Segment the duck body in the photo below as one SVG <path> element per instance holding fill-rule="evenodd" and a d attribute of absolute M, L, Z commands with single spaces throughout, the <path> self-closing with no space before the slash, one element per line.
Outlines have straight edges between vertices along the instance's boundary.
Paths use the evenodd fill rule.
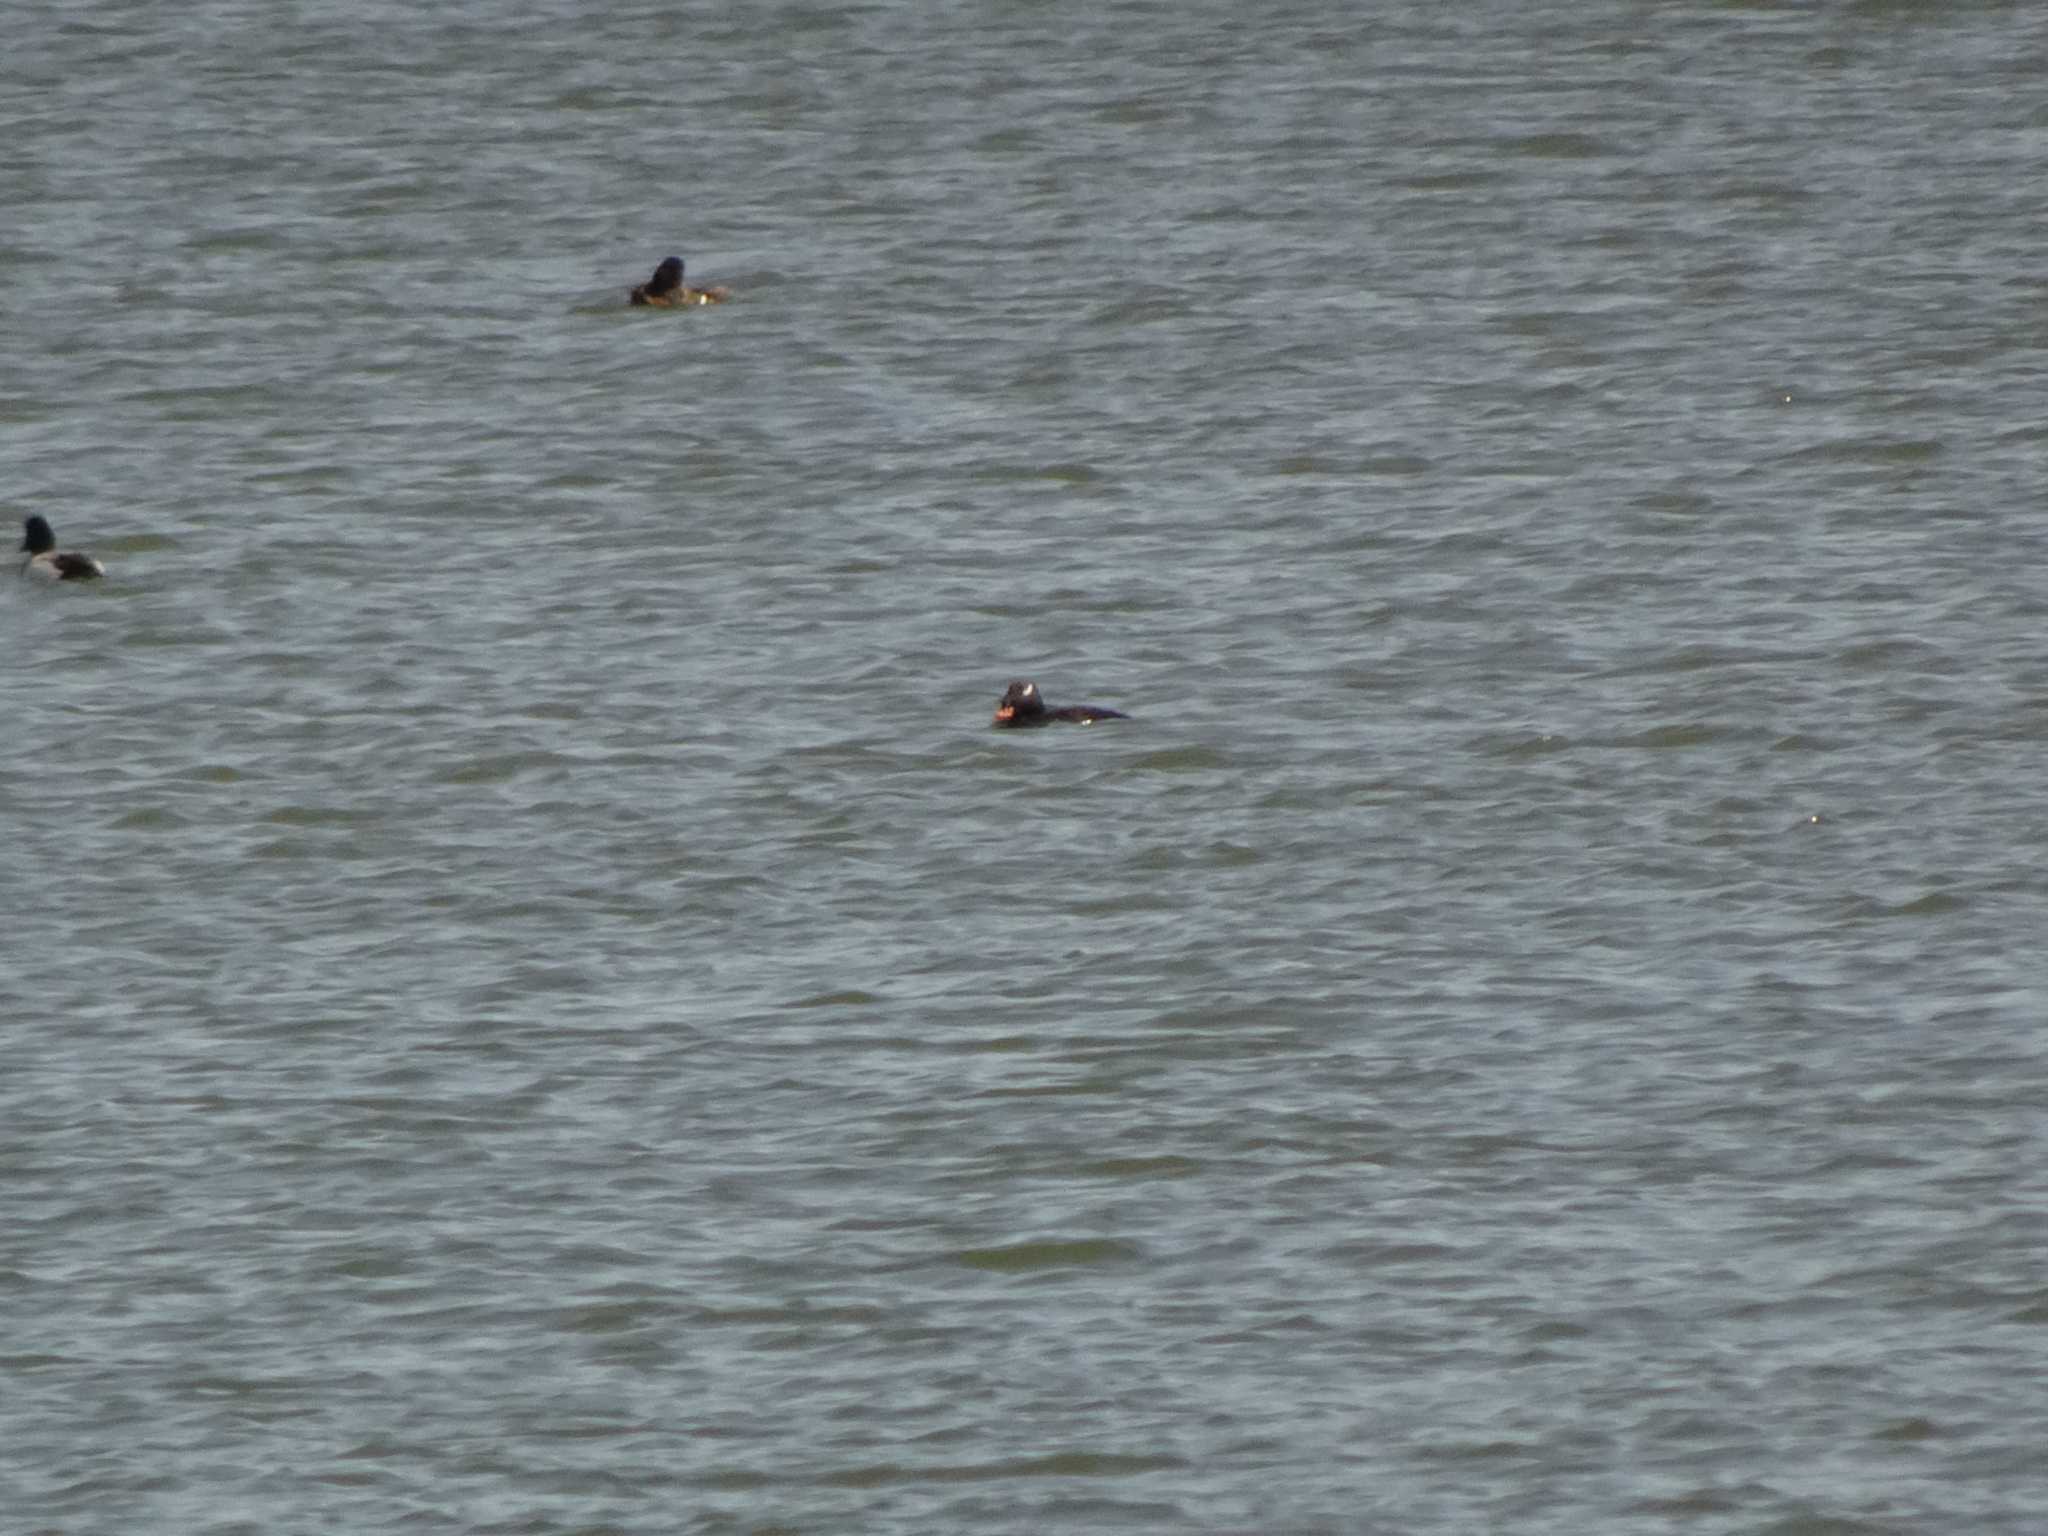
<path fill-rule="evenodd" d="M 683 282 L 685 267 L 681 258 L 671 256 L 660 263 L 648 281 L 633 288 L 629 294 L 629 304 L 636 306 L 663 307 L 692 307 L 724 302 L 730 297 L 729 289 L 722 287 L 699 289 L 687 287 Z"/>
<path fill-rule="evenodd" d="M 25 535 L 21 548 L 25 556 L 21 569 L 22 576 L 46 580 L 89 580 L 105 576 L 105 567 L 93 556 L 73 551 L 56 551 L 53 531 L 48 522 L 39 515 L 32 515 L 25 520 Z"/>
<path fill-rule="evenodd" d="M 1092 724 L 1100 721 L 1132 718 L 1123 712 L 1101 706 L 1077 705 L 1054 708 L 1047 705 L 1034 682 L 1019 680 L 1010 683 L 994 714 L 993 723 L 997 728 L 1032 728 L 1058 723 Z"/>

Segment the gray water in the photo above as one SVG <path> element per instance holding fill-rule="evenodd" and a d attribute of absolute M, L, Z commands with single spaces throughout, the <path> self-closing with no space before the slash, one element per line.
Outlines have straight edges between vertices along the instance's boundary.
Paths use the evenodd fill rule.
<path fill-rule="evenodd" d="M 2048 1526 L 2045 883 L 2048 19 L 2006 4 L 809 5 L 100 4 L 16 6 L 0 64 L 0 495 L 108 564 L 105 583 L 0 589 L 7 727 L 0 735 L 0 1528 L 7 1532 L 2030 1533 Z M 988 728 L 1010 677 L 1135 719 L 1026 734 Z M 672 250 L 736 301 L 694 313 L 627 309 L 622 297 Z"/>

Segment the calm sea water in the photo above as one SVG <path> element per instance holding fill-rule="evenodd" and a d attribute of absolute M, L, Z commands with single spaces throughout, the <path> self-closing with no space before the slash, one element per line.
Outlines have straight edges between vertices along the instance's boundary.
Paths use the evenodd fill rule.
<path fill-rule="evenodd" d="M 2048 365 L 2048 19 L 2008 4 L 995 4 L 700 7 L 92 2 L 16 7 L 0 72 L 0 433 L 8 529 L 34 510 L 111 568 L 103 584 L 0 591 L 7 725 L 0 737 L 0 1526 L 9 1532 L 446 1532 L 2037 1533 L 2048 1520 L 2048 1252 L 2043 387 Z M 1132 712 L 1129 724 L 1017 734 L 987 728 L 1008 679 Z M 738 300 L 691 314 L 626 309 L 622 296 L 672 250 Z"/>

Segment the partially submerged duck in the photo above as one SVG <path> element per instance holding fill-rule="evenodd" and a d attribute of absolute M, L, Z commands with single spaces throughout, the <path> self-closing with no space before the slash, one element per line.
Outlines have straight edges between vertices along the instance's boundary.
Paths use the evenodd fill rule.
<path fill-rule="evenodd" d="M 1056 722 L 1066 722 L 1088 724 L 1103 720 L 1131 718 L 1122 712 L 1101 706 L 1079 705 L 1049 708 L 1044 701 L 1034 681 L 1013 681 L 1008 686 L 994 714 L 993 722 L 996 727 L 1017 728 L 1044 726 Z"/>
<path fill-rule="evenodd" d="M 683 282 L 685 267 L 681 258 L 672 256 L 662 261 L 648 281 L 632 289 L 629 296 L 629 303 L 635 306 L 686 307 L 725 302 L 730 296 L 730 289 L 723 287 L 696 289 L 686 287 Z"/>
<path fill-rule="evenodd" d="M 90 555 L 72 551 L 56 552 L 54 534 L 49 523 L 39 514 L 25 518 L 25 536 L 20 549 L 26 554 L 20 574 L 51 580 L 87 580 L 104 576 L 105 567 Z"/>

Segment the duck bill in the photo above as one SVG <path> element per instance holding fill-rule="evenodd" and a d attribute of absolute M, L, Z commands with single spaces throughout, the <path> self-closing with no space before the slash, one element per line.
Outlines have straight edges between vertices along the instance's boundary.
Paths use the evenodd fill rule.
<path fill-rule="evenodd" d="M 1007 704 L 998 705 L 993 717 L 994 723 L 999 724 L 1006 724 L 1016 716 L 1014 706 Z"/>

